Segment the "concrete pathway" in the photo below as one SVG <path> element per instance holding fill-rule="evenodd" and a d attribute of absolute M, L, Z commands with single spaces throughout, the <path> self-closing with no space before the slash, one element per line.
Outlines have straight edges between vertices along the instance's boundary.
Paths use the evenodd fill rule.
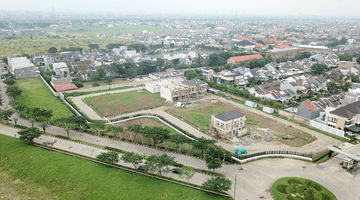
<path fill-rule="evenodd" d="M 145 89 L 145 87 L 137 87 L 135 88 L 131 88 L 119 90 L 105 92 L 92 94 L 79 96 L 77 97 L 69 97 L 78 107 L 81 111 L 91 119 L 98 120 L 103 120 L 102 116 L 100 116 L 89 106 L 84 102 L 83 101 L 84 98 L 97 96 L 109 94 L 113 94 L 126 92 L 135 91 L 141 89 Z"/>

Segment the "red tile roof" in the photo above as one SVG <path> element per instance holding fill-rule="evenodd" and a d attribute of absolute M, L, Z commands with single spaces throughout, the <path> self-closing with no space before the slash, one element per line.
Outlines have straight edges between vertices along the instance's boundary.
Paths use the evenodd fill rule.
<path fill-rule="evenodd" d="M 239 37 L 235 38 L 241 40 L 250 40 L 248 41 L 253 40 L 251 38 Z"/>
<path fill-rule="evenodd" d="M 308 100 L 301 103 L 303 104 L 303 105 L 307 107 L 310 111 L 313 111 L 317 109 L 318 108 L 314 105 Z"/>
<path fill-rule="evenodd" d="M 225 40 L 221 42 L 225 43 L 230 43 L 232 41 Z"/>
<path fill-rule="evenodd" d="M 290 46 L 288 45 L 279 45 L 272 47 L 275 48 L 282 49 L 286 48 L 290 48 Z"/>
<path fill-rule="evenodd" d="M 76 85 L 72 83 L 67 83 L 65 84 L 53 86 L 56 91 L 59 92 L 71 90 L 77 89 Z"/>
<path fill-rule="evenodd" d="M 256 55 L 239 56 L 229 58 L 232 59 L 236 62 L 240 62 L 256 59 L 263 59 L 263 56 L 259 54 L 254 54 Z"/>
<path fill-rule="evenodd" d="M 260 47 L 261 48 L 266 46 L 260 43 L 254 43 L 256 47 Z"/>

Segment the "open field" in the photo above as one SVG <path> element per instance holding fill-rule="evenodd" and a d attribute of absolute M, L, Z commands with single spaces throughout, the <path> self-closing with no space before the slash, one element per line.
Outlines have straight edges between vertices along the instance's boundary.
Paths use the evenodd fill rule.
<path fill-rule="evenodd" d="M 53 118 L 54 120 L 71 116 L 74 114 L 66 107 L 66 105 L 62 103 L 60 99 L 56 98 L 41 79 L 42 78 L 30 78 L 28 79 L 23 79 L 17 80 L 17 85 L 23 90 L 21 95 L 16 99 L 20 104 L 29 107 L 38 107 L 42 109 L 51 110 L 53 111 Z"/>
<path fill-rule="evenodd" d="M 43 194 L 52 196 L 56 196 L 60 199 L 170 199 L 222 199 L 222 197 L 208 194 L 200 191 L 136 174 L 119 169 L 108 167 L 85 160 L 27 145 L 19 140 L 11 137 L 0 135 L 0 165 L 11 177 L 14 180 L 21 178 L 22 182 L 35 184 L 39 187 L 45 187 L 46 189 Z"/>
<path fill-rule="evenodd" d="M 245 126 L 245 127 L 255 136 L 251 138 L 260 142 L 266 134 L 272 135 L 277 141 L 293 147 L 300 147 L 306 144 L 313 142 L 316 138 L 307 133 L 298 130 L 294 128 L 289 126 L 285 126 L 277 121 L 270 118 L 247 111 L 236 108 L 229 104 L 216 100 L 212 102 L 208 99 L 205 99 L 197 103 L 193 104 L 194 108 L 188 108 L 184 107 L 178 108 L 173 108 L 169 109 L 169 113 L 174 116 L 184 119 L 184 121 L 192 125 L 208 135 L 209 133 L 211 120 L 211 116 L 227 111 L 232 110 L 236 110 L 245 115 L 247 120 Z M 289 139 L 282 139 L 287 136 Z"/>
<path fill-rule="evenodd" d="M 317 183 L 312 181 L 310 183 L 314 184 L 314 186 L 309 186 L 307 181 L 311 180 L 301 178 L 293 177 L 286 177 L 284 178 L 279 179 L 272 185 L 271 190 L 273 194 L 276 199 L 288 199 L 291 197 L 292 200 L 300 200 L 304 198 L 299 197 L 304 195 L 307 188 L 310 187 L 315 189 L 315 193 L 317 193 L 318 197 L 312 199 L 320 200 L 324 199 L 329 200 L 337 200 L 336 196 L 331 192 L 323 186 Z M 300 195 L 292 198 L 291 194 L 298 194 Z M 326 196 L 327 198 L 323 197 Z"/>
<path fill-rule="evenodd" d="M 107 35 L 112 36 L 119 33 L 119 34 L 132 33 L 139 33 L 144 30 L 146 30 L 149 32 L 160 32 L 173 31 L 173 29 L 165 29 L 159 28 L 155 26 L 143 25 L 119 25 L 121 26 L 114 27 L 94 26 L 80 26 L 69 29 L 61 30 L 65 34 L 79 34 L 92 37 L 96 37 L 96 34 L 102 33 Z M 59 29 L 47 29 L 50 31 L 54 32 L 58 30 Z"/>
<path fill-rule="evenodd" d="M 11 40 L 7 39 L 0 40 L 0 58 L 10 56 L 14 56 L 24 54 L 28 54 L 32 55 L 35 54 L 48 53 L 48 49 L 51 47 L 56 47 L 59 51 L 62 46 L 67 48 L 72 47 L 80 47 L 85 50 L 89 50 L 88 44 L 98 44 L 100 49 L 106 49 L 106 45 L 113 43 L 121 43 L 127 45 L 134 43 L 133 41 L 127 40 L 123 40 L 116 38 L 109 37 L 97 38 L 88 38 L 74 37 L 76 38 L 61 37 L 58 39 L 43 37 L 35 37 L 32 39 L 28 38 L 24 38 L 12 39 Z"/>
<path fill-rule="evenodd" d="M 146 91 L 140 92 L 134 91 L 129 92 L 120 93 L 112 94 L 108 94 L 92 97 L 88 97 L 83 99 L 84 102 L 92 108 L 96 112 L 101 116 L 107 116 L 111 118 L 121 114 L 134 112 L 142 110 L 142 109 L 158 107 L 163 105 L 167 105 L 164 99 L 160 97 L 160 94 L 154 94 Z"/>
<path fill-rule="evenodd" d="M 84 88 L 90 88 L 94 87 L 92 85 L 93 83 L 97 83 L 101 85 L 98 86 L 105 86 L 110 84 L 105 83 L 105 81 L 103 80 L 99 80 L 101 81 L 94 81 L 84 82 L 83 85 L 84 83 Z M 122 78 L 114 78 L 111 84 L 113 85 L 116 84 L 129 83 L 130 81 L 126 79 Z"/>

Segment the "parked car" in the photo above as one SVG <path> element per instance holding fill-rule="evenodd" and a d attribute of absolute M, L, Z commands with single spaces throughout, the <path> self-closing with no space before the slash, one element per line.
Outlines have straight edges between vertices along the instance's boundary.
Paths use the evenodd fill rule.
<path fill-rule="evenodd" d="M 170 171 L 172 171 L 172 173 L 176 173 L 177 174 L 181 173 L 182 169 L 180 168 L 174 168 Z"/>
<path fill-rule="evenodd" d="M 144 171 L 145 171 L 145 165 L 139 165 L 137 168 L 137 170 Z"/>

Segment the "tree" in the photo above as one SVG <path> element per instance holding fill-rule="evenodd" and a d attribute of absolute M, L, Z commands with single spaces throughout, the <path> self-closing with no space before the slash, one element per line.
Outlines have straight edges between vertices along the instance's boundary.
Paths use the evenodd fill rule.
<path fill-rule="evenodd" d="M 205 150 L 207 149 L 208 145 L 212 145 L 216 143 L 216 140 L 210 140 L 203 137 L 202 138 L 198 138 L 195 140 L 191 141 L 191 145 L 192 144 L 194 148 L 201 150 L 204 155 Z"/>
<path fill-rule="evenodd" d="M 248 81 L 251 85 L 252 86 L 258 85 L 257 84 L 257 80 L 253 77 L 251 77 Z"/>
<path fill-rule="evenodd" d="M 78 63 L 77 67 L 76 65 L 76 70 L 81 72 L 83 76 L 84 75 L 85 75 L 87 71 L 89 68 L 89 66 L 85 63 Z"/>
<path fill-rule="evenodd" d="M 352 61 L 352 58 L 353 56 L 349 54 L 340 54 L 339 57 L 340 61 Z"/>
<path fill-rule="evenodd" d="M 319 91 L 321 95 L 325 92 L 324 89 L 321 88 Z"/>
<path fill-rule="evenodd" d="M 90 44 L 87 46 L 91 49 L 98 49 L 99 47 L 99 45 L 97 44 Z M 118 47 L 118 46 L 117 45 L 117 47 Z"/>
<path fill-rule="evenodd" d="M 158 173 L 161 177 L 162 176 L 162 172 L 164 172 L 166 173 L 170 171 L 169 167 L 170 165 L 174 165 L 176 162 L 174 161 L 174 157 L 169 156 L 168 154 L 161 154 L 163 155 L 155 154 L 157 155 L 153 155 L 149 156 L 145 163 L 145 170 L 153 172 L 158 171 Z"/>
<path fill-rule="evenodd" d="M 3 104 L 3 100 L 4 101 L 2 98 L 1 93 L 0 95 L 0 106 L 4 105 Z"/>
<path fill-rule="evenodd" d="M 121 160 L 122 160 L 126 163 L 131 163 L 133 164 L 135 169 L 136 169 L 137 165 L 141 163 L 142 163 L 142 162 L 144 158 L 145 157 L 134 152 L 126 152 L 121 156 Z"/>
<path fill-rule="evenodd" d="M 313 188 L 308 186 L 308 188 L 306 188 L 304 192 L 304 196 L 306 200 L 315 200 L 322 199 L 321 194 Z"/>
<path fill-rule="evenodd" d="M 4 110 L 0 111 L 0 118 L 4 120 L 9 120 L 10 117 L 14 114 L 14 110 L 10 108 L 5 108 L 7 109 L 2 109 Z"/>
<path fill-rule="evenodd" d="M 8 87 L 7 86 L 6 93 L 14 99 L 18 96 L 20 96 L 22 94 L 22 90 L 17 86 L 16 85 L 12 85 Z"/>
<path fill-rule="evenodd" d="M 16 126 L 17 124 L 17 122 L 19 118 L 15 116 L 14 118 L 13 116 L 13 119 Z"/>
<path fill-rule="evenodd" d="M 92 81 L 96 81 L 100 79 L 100 77 L 99 73 L 96 73 L 92 75 L 91 78 Z"/>
<path fill-rule="evenodd" d="M 231 188 L 232 183 L 231 180 L 227 179 L 223 177 L 217 177 L 215 178 L 207 179 L 207 181 L 202 184 L 203 187 L 210 190 L 217 192 L 222 192 L 230 190 Z"/>
<path fill-rule="evenodd" d="M 56 53 L 57 52 L 57 48 L 55 47 L 51 47 L 48 49 L 48 53 Z"/>
<path fill-rule="evenodd" d="M 173 66 L 174 64 L 175 66 L 179 64 L 180 62 L 180 60 L 179 59 L 175 59 L 171 62 L 173 62 Z"/>
<path fill-rule="evenodd" d="M 43 122 L 42 121 L 41 126 L 43 128 L 44 134 L 45 132 L 45 131 L 48 126 L 48 122 Z"/>
<path fill-rule="evenodd" d="M 160 127 L 150 127 L 146 126 L 145 128 L 144 126 L 143 133 L 144 137 L 153 139 L 154 142 L 157 146 L 158 149 L 159 142 L 169 138 L 170 134 L 169 135 L 170 131 L 168 129 Z"/>
<path fill-rule="evenodd" d="M 104 81 L 110 85 L 114 78 L 113 76 L 106 76 L 104 79 Z"/>
<path fill-rule="evenodd" d="M 69 137 L 69 135 L 71 128 L 67 125 L 66 124 L 64 130 L 66 131 L 67 135 L 68 139 Z"/>
<path fill-rule="evenodd" d="M 119 133 L 120 139 L 122 139 L 121 134 L 121 133 L 123 130 L 124 129 L 120 126 L 112 126 L 108 127 L 107 131 L 112 131 L 110 132 L 114 133 L 114 135 L 117 133 Z"/>
<path fill-rule="evenodd" d="M 170 135 L 170 141 L 174 143 L 179 147 L 179 151 L 181 151 L 181 144 L 188 142 L 189 142 L 189 139 L 186 137 L 182 135 L 178 134 L 172 134 L 174 135 Z"/>
<path fill-rule="evenodd" d="M 33 128 L 34 126 L 34 124 L 36 120 L 34 118 L 30 118 L 29 121 L 31 124 Z"/>
<path fill-rule="evenodd" d="M 3 81 L 6 85 L 11 86 L 9 85 L 14 85 L 16 82 L 16 80 L 11 78 L 12 79 L 7 79 Z"/>
<path fill-rule="evenodd" d="M 208 147 L 205 154 L 205 158 L 206 164 L 209 169 L 213 169 L 214 172 L 216 168 L 221 168 L 222 164 L 222 158 L 225 158 L 225 150 L 220 147 L 219 147 L 212 145 L 208 145 Z"/>
<path fill-rule="evenodd" d="M 329 70 L 327 66 L 322 64 L 313 64 L 315 65 L 311 66 L 311 71 L 316 75 L 320 75 Z"/>
<path fill-rule="evenodd" d="M 330 82 L 327 84 L 328 90 L 329 92 L 333 92 L 333 91 L 337 90 L 338 86 L 336 82 Z"/>
<path fill-rule="evenodd" d="M 180 174 L 180 178 L 184 178 L 188 180 L 188 183 L 190 179 L 195 175 L 196 171 L 195 172 L 194 168 L 189 167 L 185 167 L 183 168 L 182 169 L 182 170 Z"/>
<path fill-rule="evenodd" d="M 40 137 L 42 133 L 41 132 L 38 128 L 34 127 L 30 127 L 32 128 L 27 128 L 23 130 L 19 131 L 18 132 L 19 136 L 20 135 L 19 139 L 29 143 L 32 143 L 35 138 L 39 138 Z"/>
<path fill-rule="evenodd" d="M 61 47 L 59 52 L 65 52 L 69 51 L 69 49 L 65 47 Z"/>
<path fill-rule="evenodd" d="M 119 162 L 119 157 L 118 153 L 114 151 L 109 151 L 111 152 L 100 152 L 102 153 L 98 155 L 97 154 L 96 159 L 102 162 L 110 163 L 113 164 Z"/>

